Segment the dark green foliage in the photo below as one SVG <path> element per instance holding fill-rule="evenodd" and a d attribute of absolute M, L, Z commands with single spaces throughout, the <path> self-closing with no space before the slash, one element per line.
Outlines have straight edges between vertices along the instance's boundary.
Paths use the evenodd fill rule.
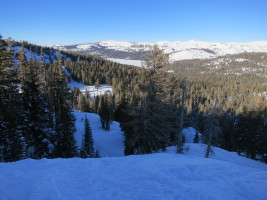
<path fill-rule="evenodd" d="M 42 84 L 37 73 L 42 65 L 38 65 L 40 64 L 33 60 L 27 63 L 22 47 L 21 59 L 20 63 L 20 71 L 21 91 L 22 105 L 20 110 L 22 111 L 22 116 L 20 119 L 20 129 L 27 142 L 27 149 L 34 149 L 28 152 L 28 157 L 35 158 L 44 158 L 49 154 L 48 147 L 51 128 L 50 129 L 48 118 L 49 117 L 47 113 L 48 109 L 47 101 L 45 93 L 47 91 L 41 91 L 40 85 Z"/>
<path fill-rule="evenodd" d="M 94 150 L 93 140 L 92 131 L 90 125 L 90 123 L 87 117 L 85 117 L 84 125 L 85 127 L 84 134 L 83 138 L 82 147 L 80 151 L 80 156 L 83 158 L 91 158 L 96 157 L 96 155 L 96 154 Z M 99 152 L 98 154 L 97 152 L 98 156 L 99 156 Z"/>
<path fill-rule="evenodd" d="M 98 114 L 100 115 L 100 119 L 102 126 L 102 128 L 108 131 L 110 130 L 110 124 L 112 120 L 113 116 L 113 109 L 112 100 L 111 96 L 107 93 L 106 94 L 100 97 L 100 100 L 98 106 Z"/>
<path fill-rule="evenodd" d="M 172 68 L 179 74 L 165 73 L 162 67 L 154 67 L 161 69 L 155 75 L 149 74 L 147 70 L 140 68 L 125 67 L 119 64 L 114 63 L 91 57 L 87 59 L 85 56 L 80 58 L 80 63 L 68 62 L 65 64 L 72 74 L 74 79 L 93 85 L 99 80 L 100 84 L 112 83 L 114 99 L 115 119 L 122 123 L 122 129 L 125 135 L 125 154 L 127 155 L 136 153 L 138 139 L 142 138 L 147 129 L 145 124 L 152 124 L 160 130 L 166 130 L 166 135 L 167 139 L 165 145 L 176 145 L 178 131 L 187 126 L 193 126 L 203 134 L 206 129 L 206 119 L 205 115 L 211 113 L 217 118 L 216 126 L 220 128 L 221 134 L 215 143 L 211 144 L 233 151 L 237 151 L 238 144 L 235 122 L 245 106 L 254 113 L 264 113 L 264 109 L 267 105 L 263 97 L 250 95 L 256 93 L 263 93 L 267 88 L 262 84 L 265 80 L 262 76 L 255 78 L 255 75 L 242 75 L 238 76 L 233 73 L 226 76 L 222 73 L 210 73 L 204 69 L 210 69 L 202 63 L 209 62 L 213 62 L 213 60 L 205 61 L 183 61 L 175 63 Z M 246 55 L 240 54 L 241 57 L 245 56 L 246 58 L 255 57 L 255 62 L 261 59 L 263 63 L 267 57 L 265 54 Z M 100 105 L 101 98 L 97 97 L 91 104 L 91 112 L 97 112 Z M 258 121 L 262 122 L 255 127 L 262 135 L 266 135 L 263 128 L 263 120 L 266 114 L 262 114 Z M 185 81 L 186 91 L 184 106 L 184 116 L 181 111 L 183 95 L 183 90 L 180 85 Z M 148 120 L 142 115 L 147 112 L 146 116 L 157 116 L 160 121 L 150 119 Z M 212 112 L 214 105 L 220 110 L 219 115 Z M 165 110 L 168 114 L 163 114 L 153 107 L 159 107 L 158 110 Z M 235 67 L 230 64 L 227 66 L 223 66 L 219 69 Z M 183 117 L 183 126 L 180 125 L 182 115 Z M 265 145 L 260 145 L 263 150 Z M 145 107 L 148 111 L 142 111 Z M 245 116 L 249 120 L 251 116 Z M 104 120 L 102 120 L 104 128 L 105 126 Z M 238 65 L 237 61 L 232 63 Z M 200 74 L 200 71 L 207 72 Z M 154 83 L 151 86 L 148 82 Z M 262 75 L 266 74 L 263 70 Z M 142 130 L 141 133 L 136 131 Z"/>
<path fill-rule="evenodd" d="M 236 147 L 237 151 L 238 152 L 243 154 L 247 157 L 255 159 L 257 155 L 265 155 L 266 153 L 266 148 L 263 146 L 266 145 L 267 139 L 266 141 L 267 132 L 266 125 L 262 119 L 261 115 L 250 111 L 245 110 L 238 118 L 238 120 L 235 131 L 235 140 L 237 143 Z"/>
<path fill-rule="evenodd" d="M 198 131 L 196 131 L 193 141 L 193 143 L 199 143 L 199 139 L 200 140 Z"/>
<path fill-rule="evenodd" d="M 95 152 L 95 156 L 93 157 L 97 158 L 100 158 L 101 157 L 99 151 L 99 150 L 98 148 Z"/>
<path fill-rule="evenodd" d="M 24 48 L 32 51 L 46 60 L 50 60 L 50 64 L 45 64 L 41 62 L 27 61 L 22 50 L 20 54 L 12 52 L 11 45 L 21 46 L 21 43 L 0 39 L 0 67 L 1 71 L 0 78 L 0 157 L 1 161 L 13 161 L 29 157 L 37 158 L 48 157 L 69 157 L 78 156 L 74 138 L 74 119 L 71 111 L 73 107 L 81 111 L 100 113 L 103 128 L 107 130 L 113 117 L 120 122 L 125 136 L 125 154 L 150 153 L 166 147 L 177 144 L 177 133 L 187 126 L 192 126 L 204 134 L 215 127 L 221 130 L 220 136 L 212 140 L 211 144 L 233 151 L 237 151 L 241 154 L 253 158 L 260 159 L 267 162 L 267 114 L 267 102 L 264 96 L 266 89 L 266 71 L 263 67 L 266 63 L 266 53 L 247 53 L 206 60 L 180 61 L 171 66 L 164 64 L 166 59 L 156 55 L 154 64 L 150 65 L 154 70 L 126 66 L 93 56 L 62 52 L 59 57 L 58 62 L 53 63 L 57 56 L 51 48 L 43 48 L 24 42 Z M 82 83 L 91 85 L 112 84 L 114 93 L 100 97 L 81 93 L 78 88 L 72 90 L 71 95 L 67 83 L 67 78 L 61 68 L 63 61 L 65 66 L 72 74 L 72 78 Z M 13 67 L 11 56 L 13 54 L 20 62 L 20 73 L 17 77 L 17 69 Z M 20 94 L 17 89 L 18 77 L 20 77 L 22 87 Z M 244 64 L 253 70 L 242 74 Z M 247 59 L 246 63 L 234 61 L 241 57 Z M 173 68 L 176 73 L 165 73 L 168 67 Z M 211 115 L 216 119 L 214 123 L 208 123 Z M 217 68 L 215 64 L 220 59 L 224 60 Z M 185 83 L 186 93 L 183 92 L 182 83 Z M 65 59 L 66 57 L 71 58 L 72 62 Z M 213 112 L 215 107 L 219 112 Z M 51 147 L 48 153 L 47 145 Z M 150 63 L 154 59 L 148 59 Z"/>
<path fill-rule="evenodd" d="M 147 69 L 148 68 L 159 69 L 168 67 L 169 63 L 169 55 L 164 53 L 164 51 L 159 49 L 158 45 L 154 45 L 145 57 L 145 62 L 143 63 Z"/>
<path fill-rule="evenodd" d="M 55 125 L 57 126 L 56 130 L 56 134 L 57 136 L 54 150 L 52 155 L 55 157 L 69 158 L 78 156 L 76 144 L 76 142 L 74 138 L 74 132 L 76 131 L 75 126 L 75 119 L 72 113 L 71 114 L 71 109 L 69 105 L 64 105 L 60 107 L 60 115 L 57 120 L 60 121 Z"/>
<path fill-rule="evenodd" d="M 19 95 L 16 85 L 18 82 L 16 76 L 16 72 L 13 67 L 10 47 L 6 49 L 5 48 L 8 44 L 3 40 L 0 34 L 0 162 L 8 162 L 20 160 L 26 158 L 25 146 L 25 139 L 19 131 L 19 117 L 21 117 L 19 110 L 20 106 L 20 102 Z"/>
<path fill-rule="evenodd" d="M 0 61 L 1 66 L 0 81 L 0 90 L 1 94 L 0 103 L 0 161 L 15 161 L 26 158 L 62 157 L 70 157 L 77 156 L 77 151 L 73 134 L 75 131 L 75 119 L 72 113 L 72 109 L 70 105 L 69 90 L 67 86 L 67 80 L 61 68 L 61 60 L 59 55 L 59 61 L 50 65 L 45 64 L 41 61 L 37 63 L 32 56 L 29 62 L 25 56 L 25 47 L 28 47 L 28 52 L 31 46 L 27 43 L 23 43 L 24 47 L 21 48 L 20 52 L 18 56 L 12 52 L 10 44 L 12 40 L 7 40 L 7 43 L 0 38 Z M 13 67 L 11 55 L 14 54 L 19 61 L 19 73 L 17 73 L 17 69 Z M 19 83 L 21 85 L 20 92 L 16 85 Z M 14 45 L 18 45 L 15 41 Z M 42 54 L 42 50 L 38 53 Z M 43 50 L 47 53 L 46 49 Z"/>
<path fill-rule="evenodd" d="M 139 98 L 133 99 L 135 105 L 130 107 L 125 111 L 122 110 L 122 113 L 127 113 L 123 123 L 121 124 L 122 130 L 125 134 L 125 155 L 134 154 L 140 154 L 151 153 L 163 149 L 167 146 L 171 144 L 170 137 L 172 130 L 175 126 L 175 113 L 171 104 L 167 104 L 166 99 L 162 99 L 162 89 L 163 85 L 159 83 L 157 78 L 162 75 L 159 71 L 159 74 L 153 70 L 147 72 L 146 77 L 138 86 L 135 91 L 141 94 Z M 121 105 L 120 105 L 123 110 L 126 104 L 124 99 Z"/>
<path fill-rule="evenodd" d="M 0 124 L 1 122 L 0 129 L 0 161 L 4 162 L 8 162 L 17 161 L 23 159 L 27 157 L 26 153 L 26 149 L 27 145 L 25 139 L 22 134 L 20 130 L 19 117 L 21 117 L 20 113 L 17 112 L 19 109 L 18 101 L 17 100 L 10 97 L 8 102 L 5 103 L 5 108 L 1 110 L 1 115 L 2 113 Z M 15 95 L 17 94 L 11 94 L 13 95 L 11 96 Z"/>
<path fill-rule="evenodd" d="M 98 78 L 95 83 L 95 87 L 97 90 L 100 86 L 100 82 Z"/>
<path fill-rule="evenodd" d="M 53 142 L 55 146 L 54 150 L 51 157 L 58 157 L 69 158 L 74 157 L 78 155 L 76 144 L 76 142 L 74 138 L 74 134 L 76 130 L 75 125 L 75 118 L 72 112 L 72 108 L 70 102 L 70 98 L 69 88 L 67 84 L 67 79 L 61 67 L 61 61 L 59 56 L 57 63 L 55 63 L 53 67 L 51 65 L 51 70 L 53 70 L 53 77 L 51 73 L 50 82 L 50 95 L 52 108 L 52 112 L 54 112 L 53 117 L 53 126 L 56 132 L 53 136 Z"/>

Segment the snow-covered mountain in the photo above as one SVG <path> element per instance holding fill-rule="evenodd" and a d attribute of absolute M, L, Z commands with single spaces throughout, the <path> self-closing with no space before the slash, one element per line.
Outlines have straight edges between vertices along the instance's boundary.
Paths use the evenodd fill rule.
<path fill-rule="evenodd" d="M 234 54 L 246 52 L 267 52 L 267 41 L 260 41 L 244 43 L 232 43 L 210 42 L 205 42 L 194 40 L 186 41 L 182 42 L 182 41 L 171 42 L 167 41 L 155 42 L 130 42 L 114 41 L 110 40 L 106 41 L 84 44 L 63 46 L 55 46 L 62 50 L 66 50 L 73 51 L 81 53 L 86 53 L 107 58 L 121 59 L 134 60 L 142 60 L 143 56 L 147 53 L 154 44 L 156 44 L 167 53 L 169 53 L 171 61 L 174 61 L 188 59 L 196 59 L 213 58 L 229 54 Z"/>

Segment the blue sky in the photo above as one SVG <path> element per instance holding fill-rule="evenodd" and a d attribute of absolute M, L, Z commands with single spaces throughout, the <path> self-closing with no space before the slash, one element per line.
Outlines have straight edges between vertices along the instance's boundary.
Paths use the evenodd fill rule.
<path fill-rule="evenodd" d="M 134 41 L 183 41 L 195 39 L 194 40 L 224 42 L 245 42 L 252 41 L 267 40 L 267 0 L 1 0 L 0 23 L 0 33 L 4 38 L 10 37 L 16 40 L 24 40 L 41 45 L 64 44 L 77 44 L 107 40 Z"/>

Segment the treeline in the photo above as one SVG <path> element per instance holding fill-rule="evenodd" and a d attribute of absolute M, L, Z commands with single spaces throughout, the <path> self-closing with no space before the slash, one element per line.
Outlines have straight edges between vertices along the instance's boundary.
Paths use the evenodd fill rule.
<path fill-rule="evenodd" d="M 114 113 L 112 113 L 113 119 L 121 123 L 121 127 L 125 135 L 125 155 L 151 153 L 159 150 L 171 145 L 175 144 L 176 132 L 177 113 L 178 109 L 175 105 L 177 93 L 174 89 L 174 84 L 179 83 L 172 75 L 165 72 L 154 69 L 149 70 L 141 68 L 133 67 L 122 65 L 109 61 L 99 62 L 96 60 L 84 60 L 79 62 L 73 62 L 65 61 L 65 67 L 71 72 L 73 80 L 93 85 L 97 83 L 104 84 L 112 84 L 113 89 L 112 106 Z M 89 108 L 92 112 L 96 112 L 101 116 L 103 115 L 96 110 L 98 99 L 97 97 Z M 80 92 L 76 91 L 74 101 L 78 102 Z M 79 108 L 79 104 L 73 105 Z"/>
<path fill-rule="evenodd" d="M 26 58 L 24 45 L 22 44 L 20 51 L 16 58 L 20 62 L 15 64 L 20 66 L 18 68 L 14 67 L 13 61 L 14 57 L 11 40 L 4 41 L 0 36 L 0 96 L 0 162 L 9 162 L 29 158 L 39 159 L 44 158 L 67 158 L 79 156 L 86 157 L 94 157 L 99 156 L 97 152 L 92 152 L 93 144 L 90 126 L 87 119 L 85 122 L 85 128 L 84 141 L 81 150 L 78 149 L 74 138 L 75 126 L 75 118 L 72 112 L 71 100 L 71 96 L 66 75 L 62 70 L 62 62 L 60 53 L 57 56 L 57 60 L 52 63 L 45 63 L 41 50 L 39 55 L 41 58 L 38 63 L 31 55 L 30 61 Z"/>
<path fill-rule="evenodd" d="M 44 146 L 51 150 L 43 155 L 50 157 L 66 157 L 66 154 L 58 154 L 65 151 L 63 146 L 57 147 L 66 131 L 71 139 L 74 132 L 73 128 L 64 129 L 62 122 L 70 123 L 69 127 L 73 127 L 73 119 L 71 113 L 72 107 L 81 111 L 98 113 L 101 118 L 102 128 L 109 130 L 109 125 L 112 120 L 120 121 L 125 137 L 125 155 L 151 153 L 164 149 L 168 146 L 178 145 L 178 152 L 183 152 L 183 146 L 184 140 L 180 130 L 191 125 L 203 134 L 206 142 L 231 151 L 235 151 L 245 156 L 267 162 L 267 109 L 265 78 L 251 71 L 245 75 L 232 73 L 228 74 L 215 72 L 204 66 L 203 61 L 185 61 L 169 65 L 167 61 L 168 57 L 156 47 L 153 48 L 146 59 L 147 69 L 122 65 L 101 58 L 64 52 L 60 54 L 62 59 L 48 65 L 43 62 L 26 62 L 24 64 L 39 72 L 28 74 L 37 74 L 37 78 L 32 78 L 39 84 L 35 86 L 43 99 L 37 102 L 43 102 L 48 126 L 42 130 L 49 132 L 41 135 L 50 135 L 39 141 L 48 141 Z M 5 133 L 1 131 L 5 135 L 14 122 L 15 132 L 20 134 L 20 143 L 28 156 L 33 150 L 34 143 L 23 144 L 32 137 L 26 135 L 25 127 L 23 131 L 22 125 L 27 123 L 19 121 L 20 116 L 26 116 L 33 104 L 29 102 L 36 98 L 21 100 L 28 90 L 24 85 L 22 79 L 16 79 L 16 69 L 12 68 L 12 63 L 9 56 L 9 65 L 1 64 L 1 80 L 9 81 L 8 86 L 0 87 L 6 97 L 1 99 L 1 114 L 1 120 L 6 120 L 1 123 L 1 127 Z M 89 93 L 82 94 L 78 88 L 74 88 L 70 94 L 67 84 L 67 79 L 61 68 L 62 63 L 71 73 L 73 79 L 79 82 L 97 87 L 101 84 L 108 84 L 113 86 L 113 94 L 106 94 L 100 97 L 91 97 Z M 2 48 L 1 55 L 8 56 L 9 49 Z M 266 64 L 262 54 L 259 58 L 261 63 Z M 168 68 L 174 69 L 176 73 L 167 73 Z M 22 61 L 20 62 L 19 73 L 23 71 Z M 30 119 L 21 117 L 22 119 L 28 121 L 31 127 Z M 43 119 L 34 115 L 31 119 Z M 17 111 L 26 113 L 13 115 Z M 28 102 L 23 109 L 22 102 Z M 21 85 L 21 89 L 16 91 L 16 87 Z M 231 62 L 226 66 L 231 69 Z M 10 69 L 6 75 L 2 73 Z M 12 110 L 14 104 L 18 107 Z M 1 57 L 3 64 L 5 59 Z M 78 153 L 77 149 L 72 151 Z M 2 141 L 9 141 L 4 138 Z"/>
<path fill-rule="evenodd" d="M 131 154 L 150 153 L 166 147 L 167 146 L 177 144 L 178 137 L 180 137 L 179 131 L 184 127 L 191 126 L 196 128 L 208 138 L 212 126 L 213 127 L 212 140 L 212 144 L 231 151 L 236 151 L 245 156 L 266 161 L 267 145 L 267 111 L 266 90 L 264 73 L 267 71 L 262 71 L 262 77 L 253 71 L 246 72 L 246 74 L 234 74 L 241 63 L 235 59 L 244 58 L 244 62 L 259 62 L 266 65 L 264 54 L 241 54 L 237 56 L 232 56 L 228 64 L 228 69 L 233 69 L 233 73 L 229 74 L 224 74 L 220 72 L 210 72 L 208 66 L 204 67 L 203 61 L 182 61 L 168 67 L 175 70 L 175 73 L 167 73 L 165 68 L 155 69 L 147 69 L 122 66 L 118 64 L 106 61 L 101 63 L 96 61 L 70 62 L 66 61 L 65 65 L 72 74 L 74 79 L 83 83 L 93 85 L 97 83 L 106 84 L 112 84 L 113 90 L 115 110 L 114 119 L 121 122 L 121 127 L 125 134 L 125 155 Z M 250 67 L 256 67 L 253 63 Z M 266 69 L 261 67 L 262 70 Z"/>

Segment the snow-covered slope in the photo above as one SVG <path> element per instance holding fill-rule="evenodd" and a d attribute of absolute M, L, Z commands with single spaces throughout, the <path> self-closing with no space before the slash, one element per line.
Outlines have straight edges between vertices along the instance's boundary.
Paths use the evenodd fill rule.
<path fill-rule="evenodd" d="M 213 152 L 208 159 L 213 159 L 227 162 L 238 165 L 245 166 L 257 169 L 267 170 L 267 165 L 258 161 L 257 161 L 240 156 L 238 156 L 236 152 L 230 152 L 220 148 L 214 147 L 212 147 Z M 207 146 L 205 144 L 185 143 L 185 148 L 188 148 L 188 152 L 184 152 L 184 155 L 202 158 L 204 158 L 205 153 L 206 149 Z M 168 147 L 166 151 L 166 153 L 171 154 L 176 154 L 176 147 L 172 146 L 174 147 Z"/>
<path fill-rule="evenodd" d="M 178 200 L 176 199 L 191 200 L 195 199 L 202 200 L 226 200 L 230 199 L 241 200 L 266 200 L 267 192 L 266 188 L 267 182 L 267 171 L 265 170 L 248 167 L 214 159 L 207 159 L 190 155 L 168 154 L 160 153 L 162 154 L 156 154 L 110 158 L 89 159 L 73 158 L 73 159 L 33 160 L 29 159 L 13 163 L 0 163 L 0 200 L 15 200 L 19 199 L 24 200 L 85 200 L 89 199 L 96 200 L 149 200 L 153 199 L 162 200 Z"/>
<path fill-rule="evenodd" d="M 93 137 L 95 144 L 95 148 L 100 150 L 100 155 L 103 157 L 119 157 L 124 155 L 124 147 L 123 142 L 124 138 L 123 134 L 120 129 L 119 122 L 113 121 L 111 125 L 110 131 L 106 131 L 101 128 L 100 118 L 97 114 L 89 113 L 81 113 L 77 111 L 73 111 L 76 118 L 76 128 L 75 139 L 76 137 L 78 147 L 81 147 L 83 134 L 84 134 L 84 120 L 85 116 L 89 119 L 92 129 Z M 212 147 L 213 153 L 209 158 L 228 162 L 240 165 L 254 168 L 267 170 L 267 165 L 257 161 L 243 157 L 239 156 L 236 152 L 230 152 L 216 147 Z M 197 144 L 193 143 L 193 139 L 195 135 L 196 131 L 193 127 L 188 127 L 183 130 L 186 142 L 184 146 L 189 150 L 183 154 L 186 155 L 193 156 L 203 158 L 205 154 L 206 145 L 201 143 Z M 165 153 L 170 154 L 176 154 L 176 147 L 172 147 L 168 147 Z M 201 136 L 200 132 L 198 136 Z"/>
<path fill-rule="evenodd" d="M 133 60 L 142 60 L 142 58 L 150 49 L 154 44 L 156 44 L 167 53 L 171 54 L 170 55 L 170 59 L 173 61 L 188 59 L 197 59 L 212 58 L 229 54 L 235 54 L 245 52 L 267 52 L 267 41 L 262 41 L 243 43 L 232 43 L 210 42 L 205 42 L 193 40 L 181 42 L 181 41 L 172 42 L 166 41 L 151 43 L 153 42 L 127 42 L 115 41 L 109 40 L 111 41 L 106 41 L 93 43 L 76 45 L 66 46 L 57 46 L 57 48 L 66 50 L 75 51 L 83 53 L 88 53 L 108 58 L 120 59 Z"/>
<path fill-rule="evenodd" d="M 24 52 L 28 62 L 32 59 L 38 62 L 42 60 L 45 63 L 52 63 L 56 61 L 57 61 L 58 57 L 58 51 L 53 49 L 47 49 L 45 50 L 47 51 L 42 53 L 42 57 L 37 53 L 33 51 L 30 50 L 32 49 L 24 48 Z M 14 46 L 11 48 L 14 52 L 13 56 L 13 60 L 14 64 L 19 63 L 19 59 L 18 58 L 19 52 L 20 52 L 22 47 L 20 46 Z M 61 53 L 61 58 L 64 59 L 69 60 L 67 61 L 72 61 L 70 57 L 63 53 Z"/>
<path fill-rule="evenodd" d="M 80 148 L 82 144 L 82 140 L 84 132 L 84 120 L 86 116 L 89 119 L 92 130 L 95 150 L 96 149 L 98 149 L 101 157 L 119 157 L 124 155 L 124 147 L 123 143 L 124 137 L 122 132 L 121 131 L 119 123 L 115 121 L 114 120 L 110 126 L 110 131 L 106 131 L 101 128 L 100 118 L 99 115 L 92 113 L 84 113 L 76 111 L 74 111 L 74 114 L 76 118 L 76 126 L 77 132 L 76 130 L 75 137 L 77 142 L 77 146 Z"/>
<path fill-rule="evenodd" d="M 223 200 L 227 199 L 246 200 L 265 200 L 267 195 L 266 184 L 267 186 L 267 165 L 256 161 L 241 157 L 236 154 L 217 148 L 213 148 L 214 154 L 209 158 L 204 158 L 205 145 L 191 143 L 196 130 L 192 128 L 183 129 L 189 151 L 182 154 L 175 154 L 175 147 L 168 147 L 165 153 L 158 153 L 146 155 L 127 156 L 123 156 L 123 134 L 120 130 L 119 123 L 112 122 L 110 132 L 101 129 L 100 119 L 98 115 L 90 113 L 81 113 L 74 111 L 76 122 L 77 131 L 75 137 L 77 141 L 77 145 L 80 147 L 84 130 L 84 120 L 85 116 L 89 119 L 92 129 L 95 145 L 100 151 L 102 158 L 95 158 L 83 159 L 79 158 L 65 159 L 46 159 L 36 160 L 28 159 L 12 163 L 0 163 L 0 200 L 15 200 L 19 199 L 24 200 L 85 200 L 89 199 L 96 200 L 126 200 L 148 200 L 155 199 L 174 200 L 178 199 L 189 200 L 195 199 L 202 200 Z"/>

